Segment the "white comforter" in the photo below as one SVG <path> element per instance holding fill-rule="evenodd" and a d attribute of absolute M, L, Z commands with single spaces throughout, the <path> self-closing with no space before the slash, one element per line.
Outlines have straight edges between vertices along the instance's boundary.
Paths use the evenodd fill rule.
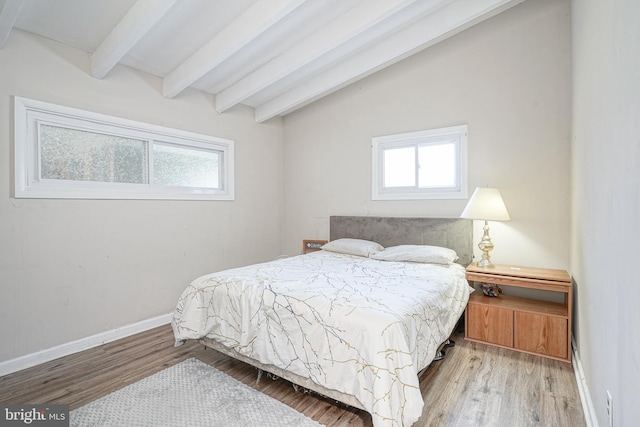
<path fill-rule="evenodd" d="M 449 267 L 440 265 L 379 261 L 367 258 L 320 251 L 314 253 L 210 274 L 198 278 L 185 289 L 178 302 L 172 322 L 177 344 L 188 339 L 208 337 L 264 364 L 271 364 L 308 378 L 325 387 L 355 396 L 371 414 L 375 426 L 410 426 L 421 416 L 423 405 L 417 374 L 432 361 L 439 346 L 450 334 L 466 305 L 471 289 L 466 282 L 464 269 L 456 264 Z"/>

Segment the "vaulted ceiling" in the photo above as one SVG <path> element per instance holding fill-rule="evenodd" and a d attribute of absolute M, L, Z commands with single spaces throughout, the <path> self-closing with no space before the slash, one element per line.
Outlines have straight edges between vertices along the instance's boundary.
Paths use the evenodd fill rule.
<path fill-rule="evenodd" d="M 111 69 L 121 64 L 161 77 L 163 81 L 163 95 L 170 98 L 177 97 L 187 88 L 192 87 L 215 95 L 216 111 L 224 112 L 239 104 L 253 106 L 258 123 L 289 113 L 524 1 L 519 0 L 0 0 L 0 48 L 11 42 L 10 33 L 14 27 L 82 49 L 91 55 L 91 74 L 97 79 L 108 79 Z"/>

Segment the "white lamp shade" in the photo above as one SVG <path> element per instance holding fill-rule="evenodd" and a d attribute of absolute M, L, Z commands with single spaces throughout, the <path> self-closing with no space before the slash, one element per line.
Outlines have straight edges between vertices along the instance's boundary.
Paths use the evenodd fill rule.
<path fill-rule="evenodd" d="M 478 187 L 475 190 L 461 215 L 462 218 L 481 220 L 491 220 L 506 221 L 511 219 L 500 193 L 498 189 L 494 188 L 488 188 Z"/>

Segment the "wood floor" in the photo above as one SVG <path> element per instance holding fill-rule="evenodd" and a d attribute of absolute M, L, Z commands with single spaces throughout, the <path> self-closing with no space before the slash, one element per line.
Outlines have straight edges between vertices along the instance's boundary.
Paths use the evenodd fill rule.
<path fill-rule="evenodd" d="M 422 376 L 420 382 L 425 405 L 422 417 L 414 426 L 501 426 L 519 427 L 528 426 L 581 427 L 586 425 L 573 371 L 569 364 L 466 341 L 459 331 L 455 336 L 456 346 L 447 350 L 447 358 L 433 363 Z M 195 357 L 297 410 L 327 426 L 372 426 L 371 417 L 365 412 L 340 405 L 308 393 L 296 392 L 290 384 L 281 379 L 273 380 L 264 376 L 256 386 L 257 369 L 193 342 L 177 348 L 173 346 L 173 336 L 170 326 L 164 326 L 140 334 L 5 376 L 0 378 L 0 403 L 67 404 L 73 409 L 188 358 Z"/>

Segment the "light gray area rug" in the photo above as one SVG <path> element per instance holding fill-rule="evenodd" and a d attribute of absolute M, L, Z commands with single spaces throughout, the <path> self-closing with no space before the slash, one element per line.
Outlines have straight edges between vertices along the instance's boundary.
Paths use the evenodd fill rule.
<path fill-rule="evenodd" d="M 101 426 L 134 427 L 191 427 L 218 426 L 231 427 L 266 426 L 317 427 L 321 425 L 286 405 L 242 383 L 206 364 L 196 359 L 192 358 L 157 373 L 77 409 L 70 412 L 70 425 L 80 427 Z"/>

